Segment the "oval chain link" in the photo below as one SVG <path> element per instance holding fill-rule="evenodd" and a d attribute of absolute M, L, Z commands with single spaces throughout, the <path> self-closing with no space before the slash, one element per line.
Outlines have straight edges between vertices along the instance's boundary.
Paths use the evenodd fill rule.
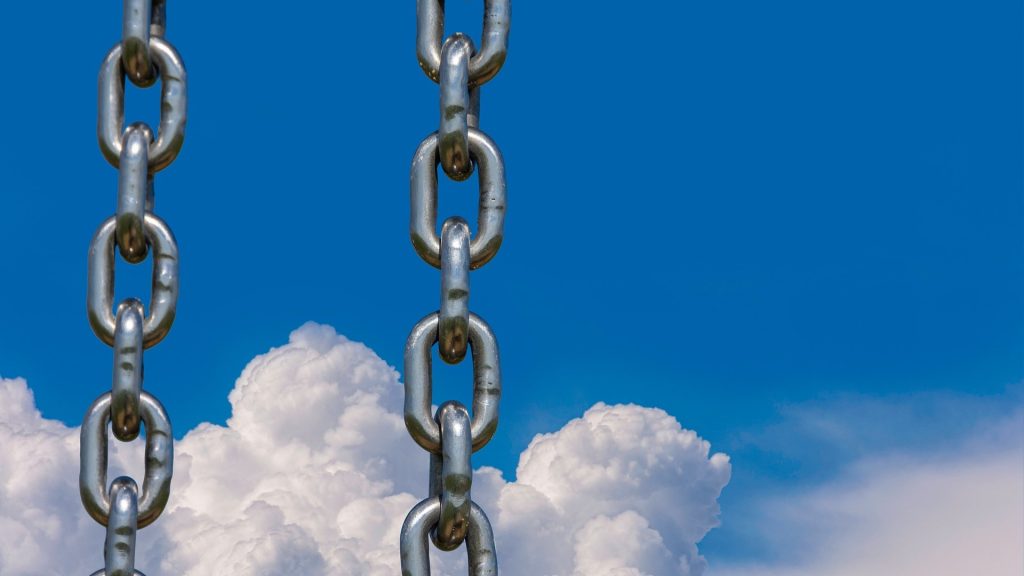
<path fill-rule="evenodd" d="M 511 0 L 484 0 L 483 30 L 479 50 L 469 62 L 469 76 L 470 84 L 476 86 L 483 85 L 497 74 L 506 59 L 511 20 Z M 435 81 L 439 80 L 441 64 L 442 39 L 444 34 L 444 0 L 417 0 L 417 52 L 420 65 L 429 78 Z"/>
<path fill-rule="evenodd" d="M 470 156 L 476 163 L 479 181 L 479 196 L 477 234 L 472 238 L 470 250 L 470 269 L 479 269 L 495 256 L 503 241 L 506 204 L 506 186 L 504 162 L 498 146 L 485 134 L 476 128 L 468 128 L 468 137 Z M 438 145 L 439 137 L 435 132 L 422 141 L 414 156 L 410 178 L 410 233 L 413 245 L 422 259 L 433 266 L 441 268 L 441 241 L 436 231 L 438 190 L 437 167 L 439 162 Z"/>
<path fill-rule="evenodd" d="M 168 333 L 175 318 L 179 285 L 178 270 L 178 250 L 174 236 L 164 221 L 148 212 L 144 218 L 144 231 L 153 253 L 153 267 L 151 297 L 149 312 L 144 321 L 144 347 L 149 348 L 160 342 Z M 87 292 L 87 304 L 89 320 L 95 334 L 105 343 L 113 346 L 116 327 L 116 320 L 113 311 L 115 282 L 114 270 L 116 217 L 111 217 L 102 224 L 94 236 L 89 253 Z"/>
<path fill-rule="evenodd" d="M 183 145 L 187 118 L 187 82 L 185 68 L 180 56 L 172 45 L 161 38 L 151 37 L 149 45 L 155 68 L 162 81 L 161 92 L 161 116 L 158 134 L 149 151 L 149 171 L 154 174 L 165 168 L 174 161 Z M 98 135 L 101 151 L 114 168 L 119 166 L 124 128 L 124 95 L 125 89 L 122 53 L 123 49 L 120 43 L 112 48 L 102 64 L 99 81 L 99 110 Z"/>
<path fill-rule="evenodd" d="M 153 136 L 150 128 L 143 123 L 134 123 L 126 130 L 122 139 L 122 147 L 119 166 L 118 199 L 116 217 L 116 242 L 123 259 L 132 264 L 136 264 L 144 260 L 149 252 L 144 230 L 144 218 L 146 211 L 153 211 L 153 180 L 149 172 L 149 146 Z"/>
<path fill-rule="evenodd" d="M 460 217 L 454 216 L 446 220 L 442 228 L 442 252 L 441 299 L 439 311 L 438 344 L 440 357 L 447 363 L 454 364 L 461 362 L 465 356 L 468 343 L 470 283 L 470 231 L 468 223 Z"/>
<path fill-rule="evenodd" d="M 123 0 L 122 52 L 122 61 L 127 78 L 134 84 L 140 87 L 147 87 L 153 84 L 156 78 L 149 47 L 152 4 L 152 0 Z"/>
<path fill-rule="evenodd" d="M 431 576 L 428 543 L 428 532 L 440 521 L 441 505 L 439 498 L 431 497 L 422 501 L 411 510 L 403 524 L 400 536 L 401 567 L 403 576 Z M 468 526 L 465 542 L 467 546 L 467 552 L 470 576 L 498 576 L 497 563 L 492 527 L 485 513 L 475 502 L 471 502 Z"/>
<path fill-rule="evenodd" d="M 104 572 L 109 576 L 134 576 L 135 548 L 138 520 L 138 487 L 133 479 L 126 477 L 119 477 L 112 482 L 109 495 L 111 505 L 104 553 L 105 567 Z"/>
<path fill-rule="evenodd" d="M 176 314 L 179 281 L 178 246 L 169 226 L 154 214 L 154 175 L 174 162 L 182 146 L 187 118 L 187 81 L 184 65 L 176 49 L 163 38 L 166 28 L 166 0 L 123 0 L 122 39 L 106 55 L 99 74 L 98 139 L 102 154 L 119 171 L 116 213 L 101 224 L 91 241 L 88 259 L 87 310 L 90 326 L 101 341 L 113 347 L 113 377 L 110 391 L 101 395 L 88 410 L 81 427 L 79 484 L 81 499 L 88 515 L 107 528 L 103 567 L 92 576 L 145 576 L 135 568 L 136 532 L 159 518 L 169 499 L 173 469 L 173 439 L 171 423 L 160 401 L 143 389 L 143 350 L 159 343 L 169 332 Z M 108 424 L 117 440 L 127 442 L 136 439 L 145 425 L 145 469 L 141 492 L 133 478 L 119 477 L 107 486 Z M 118 252 L 128 264 L 142 263 L 151 251 L 153 255 L 152 288 L 148 316 L 144 304 L 136 298 L 126 298 L 113 312 L 115 257 Z M 161 80 L 161 113 L 158 133 L 142 122 L 124 128 L 125 78 L 143 89 Z"/>
<path fill-rule="evenodd" d="M 407 342 L 404 358 L 405 386 L 405 399 L 404 412 L 407 428 L 414 440 L 427 451 L 436 454 L 441 453 L 441 431 L 431 412 L 432 398 L 431 349 L 438 338 L 439 314 L 435 312 L 422 319 L 413 329 Z M 469 341 L 472 352 L 474 386 L 472 409 L 471 436 L 473 451 L 477 451 L 489 442 L 497 427 L 501 385 L 499 353 L 496 339 L 489 326 L 475 314 L 469 313 Z"/>
<path fill-rule="evenodd" d="M 410 172 L 410 237 L 415 250 L 425 262 L 441 270 L 440 308 L 417 323 L 408 337 L 404 355 L 405 397 L 404 418 L 413 441 L 430 453 L 429 497 L 415 506 L 407 515 L 400 534 L 401 566 L 404 576 L 430 576 L 428 535 L 436 548 L 449 552 L 466 543 L 470 576 L 498 576 L 493 530 L 483 510 L 472 499 L 472 453 L 486 445 L 496 432 L 502 387 L 497 340 L 487 323 L 469 310 L 470 270 L 481 268 L 497 254 L 503 240 L 506 205 L 505 163 L 495 142 L 479 129 L 480 86 L 492 78 L 505 62 L 510 26 L 510 0 L 484 0 L 484 23 L 479 52 L 467 36 L 457 33 L 444 40 L 444 0 L 417 0 L 417 51 L 420 65 L 429 77 L 439 83 L 440 120 L 438 130 L 422 141 L 414 156 Z M 432 347 L 437 342 L 441 359 L 452 365 L 464 360 L 468 346 L 472 353 L 474 389 L 471 412 L 457 401 L 444 402 L 432 416 Z M 446 219 L 437 234 L 438 164 L 449 178 L 458 181 L 468 179 L 476 168 L 479 181 L 477 232 L 474 237 L 466 220 L 456 215 Z"/>
<path fill-rule="evenodd" d="M 165 0 L 123 0 L 122 59 L 126 75 L 133 84 L 143 88 L 151 86 L 157 79 L 149 44 L 151 37 L 162 37 L 165 33 Z"/>
<path fill-rule="evenodd" d="M 479 110 L 470 110 L 474 105 L 479 106 L 479 87 L 469 88 L 469 62 L 475 48 L 468 37 L 458 32 L 445 41 L 441 52 L 442 64 L 439 81 L 440 93 L 439 157 L 441 166 L 449 177 L 457 181 L 465 180 L 472 174 L 473 166 L 469 151 L 468 132 L 471 115 L 478 121 Z M 475 92 L 476 98 L 471 98 L 471 92 Z"/>
<path fill-rule="evenodd" d="M 456 401 L 448 401 L 440 407 L 435 417 L 441 431 L 442 451 L 441 455 L 431 454 L 429 494 L 440 498 L 441 508 L 437 525 L 431 533 L 431 538 L 437 548 L 446 551 L 457 549 L 466 537 L 469 520 L 472 482 L 470 417 L 466 407 Z"/>
<path fill-rule="evenodd" d="M 140 414 L 146 428 L 145 469 L 138 513 L 138 528 L 143 528 L 151 523 L 161 514 L 169 496 L 173 465 L 173 441 L 171 425 L 164 408 L 156 398 L 144 391 L 140 395 Z M 81 427 L 81 460 L 79 484 L 82 501 L 88 513 L 99 523 L 107 526 L 111 508 L 107 487 L 108 440 L 106 428 L 111 419 L 111 393 L 107 392 L 100 396 L 89 409 Z"/>
<path fill-rule="evenodd" d="M 140 300 L 130 298 L 120 304 L 116 320 L 114 351 L 113 380 L 111 394 L 111 412 L 112 430 L 116 438 L 124 443 L 134 440 L 139 435 L 141 418 L 140 409 L 143 369 L 143 306 Z"/>

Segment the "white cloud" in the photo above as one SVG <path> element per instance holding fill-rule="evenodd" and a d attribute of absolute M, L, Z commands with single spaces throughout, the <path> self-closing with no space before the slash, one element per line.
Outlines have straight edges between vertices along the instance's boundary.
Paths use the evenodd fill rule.
<path fill-rule="evenodd" d="M 1011 414 L 978 426 L 965 438 L 934 437 L 931 448 L 861 457 L 838 477 L 815 488 L 789 492 L 768 499 L 752 511 L 759 538 L 777 552 L 778 560 L 740 565 L 712 566 L 708 576 L 862 576 L 866 574 L 897 574 L 901 576 L 961 576 L 965 574 L 983 574 L 987 576 L 1019 576 L 1024 573 L 1024 410 L 1018 409 Z"/>
<path fill-rule="evenodd" d="M 499 521 L 505 523 L 505 513 L 513 515 L 503 528 L 515 536 L 517 546 L 528 546 L 509 563 L 509 574 L 544 573 L 613 576 L 637 574 L 702 574 L 705 561 L 697 554 L 696 543 L 717 523 L 718 495 L 730 477 L 730 463 L 724 454 L 709 455 L 709 446 L 692 431 L 682 429 L 676 420 L 661 410 L 629 406 L 610 407 L 599 403 L 555 434 L 537 436 L 521 458 L 517 471 L 517 484 L 505 487 L 498 500 Z M 679 566 L 672 571 L 657 570 L 634 572 L 616 571 L 615 564 L 589 557 L 588 553 L 616 554 L 624 567 L 643 567 L 651 560 L 639 552 L 655 549 L 626 538 L 617 546 L 600 545 L 594 521 L 621 533 L 625 526 L 635 526 L 662 539 Z M 545 551 L 542 565 L 530 564 L 530 549 Z M 576 542 L 573 557 L 561 553 L 567 542 Z M 562 520 L 547 527 L 545 520 L 554 516 Z M 519 510 L 534 510 L 526 514 L 514 514 Z"/>
<path fill-rule="evenodd" d="M 162 518 L 139 534 L 138 568 L 151 576 L 222 574 L 241 576 L 272 574 L 388 576 L 400 573 L 397 541 L 404 514 L 426 493 L 427 457 L 407 436 L 401 414 L 402 393 L 397 374 L 365 346 L 345 339 L 326 326 L 308 324 L 293 333 L 288 344 L 253 359 L 229 396 L 234 410 L 227 426 L 201 425 L 176 443 L 174 484 L 170 503 Z M 506 482 L 498 470 L 484 467 L 477 472 L 472 493 L 494 523 L 502 573 L 556 576 L 641 576 L 700 575 L 705 567 L 695 545 L 717 522 L 717 497 L 729 479 L 730 465 L 724 454 L 709 455 L 709 445 L 660 409 L 598 405 L 556 433 L 538 436 L 520 458 L 516 482 Z M 78 431 L 40 416 L 24 380 L 0 380 L 0 575 L 29 576 L 87 573 L 82 567 L 101 567 L 103 529 L 84 514 L 77 494 Z M 141 478 L 142 442 L 124 445 L 112 441 L 111 477 L 124 471 Z M 432 565 L 441 575 L 465 574 L 464 551 L 435 555 Z"/>
<path fill-rule="evenodd" d="M 606 576 L 642 576 L 646 574 L 670 574 L 678 572 L 678 563 L 673 554 L 664 544 L 661 534 L 650 528 L 648 521 L 634 511 L 626 511 L 615 517 L 599 516 L 585 523 L 575 536 L 575 566 L 574 575 L 583 576 L 601 575 Z M 683 566 L 683 574 L 691 574 L 690 565 L 687 561 Z"/>

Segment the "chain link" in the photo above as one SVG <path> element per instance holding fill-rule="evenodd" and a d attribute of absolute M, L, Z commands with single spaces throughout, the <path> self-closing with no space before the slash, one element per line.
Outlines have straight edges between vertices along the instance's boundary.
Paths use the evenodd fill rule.
<path fill-rule="evenodd" d="M 417 504 L 407 515 L 400 536 L 401 566 L 405 576 L 430 576 L 428 536 L 439 550 L 452 551 L 466 543 L 470 576 L 498 576 L 493 530 L 485 513 L 471 498 L 472 454 L 487 444 L 496 432 L 502 385 L 497 340 L 487 323 L 469 310 L 470 270 L 481 268 L 497 254 L 503 240 L 506 205 L 505 163 L 497 146 L 479 127 L 480 86 L 495 76 L 505 61 L 510 27 L 510 0 L 485 0 L 483 32 L 479 52 L 468 37 L 458 32 L 442 42 L 444 31 L 444 0 L 417 0 L 417 50 L 420 66 L 429 77 L 440 84 L 440 128 L 421 142 L 413 158 L 410 179 L 410 236 L 415 250 L 426 263 L 441 269 L 441 294 L 439 310 L 426 316 L 411 330 L 404 353 L 406 427 L 415 442 L 430 453 L 429 497 Z M 442 360 L 453 365 L 464 360 L 468 346 L 472 353 L 474 389 L 471 411 L 456 401 L 444 402 L 432 416 L 432 348 L 436 342 Z M 457 216 L 446 219 L 437 235 L 438 164 L 452 180 L 468 180 L 475 168 L 480 182 L 477 233 L 474 237 L 466 220 Z"/>
<path fill-rule="evenodd" d="M 102 154 L 119 171 L 116 213 L 101 224 L 91 242 L 88 259 L 87 309 L 90 326 L 101 341 L 113 347 L 114 362 L 111 391 L 101 395 L 87 411 L 81 430 L 79 489 L 87 514 L 107 528 L 103 568 L 92 576 L 144 576 L 135 569 L 136 533 L 160 517 L 169 499 L 173 469 L 173 438 L 171 424 L 163 405 L 143 388 L 143 352 L 161 341 L 171 329 L 176 313 L 179 282 L 178 245 L 168 225 L 154 214 L 154 175 L 174 162 L 183 144 L 187 113 L 187 79 L 182 59 L 173 45 L 163 39 L 166 28 L 166 0 L 123 0 L 122 40 L 108 52 L 99 73 L 98 140 Z M 108 443 L 107 428 L 110 424 L 117 441 L 133 441 L 145 425 L 145 469 L 141 493 L 134 479 L 120 476 L 107 486 Z M 144 304 L 136 298 L 122 300 L 114 314 L 115 281 L 115 245 L 123 259 L 133 265 L 143 262 L 151 251 L 153 258 L 152 287 L 148 315 Z M 161 80 L 161 124 L 156 134 L 143 122 L 124 127 L 125 78 L 143 89 Z"/>
<path fill-rule="evenodd" d="M 104 554 L 105 564 L 104 573 L 109 576 L 130 576 L 134 575 L 135 546 L 138 523 L 138 487 L 133 479 L 126 477 L 119 477 L 112 482 L 109 497 L 111 504 Z"/>
<path fill-rule="evenodd" d="M 404 414 L 407 428 L 414 440 L 426 450 L 435 454 L 442 452 L 442 441 L 440 428 L 431 413 L 432 397 L 432 372 L 431 348 L 438 341 L 439 325 L 439 314 L 435 312 L 422 319 L 413 329 L 406 346 L 404 358 L 405 382 L 405 395 Z M 477 315 L 470 313 L 468 327 L 469 342 L 472 352 L 474 388 L 473 395 L 471 431 L 473 450 L 477 451 L 489 442 L 497 428 L 499 403 L 501 394 L 501 380 L 498 344 L 489 326 Z"/>
<path fill-rule="evenodd" d="M 144 228 L 145 211 L 153 211 L 153 180 L 149 173 L 149 144 L 152 139 L 152 131 L 143 123 L 134 123 L 126 130 L 122 139 L 122 149 L 119 163 L 118 198 L 116 217 L 116 242 L 123 259 L 130 263 L 135 264 L 144 260 L 148 252 Z"/>
<path fill-rule="evenodd" d="M 442 228 L 442 255 L 441 296 L 438 333 L 439 354 L 446 363 L 455 364 L 463 360 L 468 345 L 470 272 L 470 231 L 468 223 L 460 217 L 454 216 L 446 220 Z"/>
<path fill-rule="evenodd" d="M 469 63 L 469 83 L 479 87 L 494 77 L 500 70 L 506 59 L 511 20 L 511 0 L 484 0 L 483 30 L 480 50 L 473 55 Z M 417 53 L 420 65 L 429 78 L 437 82 L 440 76 L 442 43 L 444 31 L 444 0 L 417 0 Z"/>
<path fill-rule="evenodd" d="M 142 87 L 147 87 L 156 81 L 149 45 L 151 32 L 150 28 L 152 4 L 151 0 L 124 0 L 123 4 L 122 53 L 122 61 L 126 75 L 135 85 Z"/>
<path fill-rule="evenodd" d="M 173 162 L 183 145 L 187 112 L 186 72 L 181 58 L 174 47 L 163 39 L 151 36 L 149 46 L 155 68 L 162 82 L 161 91 L 161 117 L 159 131 L 155 142 L 149 146 L 149 172 L 153 174 L 165 168 Z M 124 127 L 124 73 L 122 53 L 123 49 L 120 43 L 111 49 L 101 67 L 99 79 L 99 109 L 98 134 L 101 150 L 112 166 L 119 167 Z"/>
<path fill-rule="evenodd" d="M 467 534 L 470 509 L 470 491 L 472 479 L 471 457 L 472 449 L 469 414 L 466 407 L 456 401 L 448 401 L 439 408 L 435 418 L 441 430 L 442 454 L 431 454 L 429 494 L 440 498 L 441 508 L 437 525 L 431 534 L 432 541 L 441 550 L 450 551 L 459 547 Z"/>
<path fill-rule="evenodd" d="M 153 266 L 151 296 L 149 312 L 144 321 L 144 347 L 149 348 L 160 342 L 169 331 L 176 315 L 178 288 L 178 251 L 175 238 L 166 223 L 152 213 L 145 213 L 143 222 L 144 234 L 153 253 Z M 106 344 L 113 345 L 115 339 L 116 319 L 112 311 L 114 302 L 115 280 L 114 271 L 116 216 L 106 220 L 97 231 L 90 246 L 88 266 L 87 297 L 88 318 L 95 334 Z"/>
<path fill-rule="evenodd" d="M 400 537 L 401 566 L 403 576 L 430 576 L 429 552 L 427 543 L 429 530 L 439 523 L 441 512 L 441 501 L 435 497 L 429 497 L 416 505 L 409 513 L 403 525 Z M 469 576 L 497 576 L 497 561 L 492 528 L 486 515 L 476 502 L 471 502 L 468 527 L 465 540 L 469 562 Z"/>
<path fill-rule="evenodd" d="M 471 241 L 470 252 L 470 269 L 480 268 L 497 254 L 503 240 L 506 203 L 506 187 L 504 161 L 496 145 L 486 134 L 475 128 L 468 128 L 468 139 L 470 156 L 476 165 L 479 179 L 479 196 L 477 234 Z M 436 231 L 437 223 L 437 200 L 438 190 L 437 167 L 439 162 L 438 145 L 439 136 L 435 132 L 422 141 L 413 159 L 410 180 L 411 203 L 410 224 L 413 245 L 422 259 L 433 266 L 441 268 L 441 241 Z"/>
<path fill-rule="evenodd" d="M 138 519 L 139 529 L 149 525 L 161 514 L 169 496 L 173 465 L 173 442 L 171 424 L 163 407 L 155 397 L 144 391 L 140 393 L 140 415 L 146 427 L 145 464 L 144 480 L 139 505 Z M 108 439 L 106 429 L 111 420 L 111 392 L 100 396 L 89 409 L 81 427 L 81 459 L 79 484 L 82 501 L 88 513 L 99 523 L 106 526 L 109 519 L 111 504 L 107 490 Z"/>
<path fill-rule="evenodd" d="M 140 413 L 141 391 L 143 375 L 143 306 L 140 300 L 128 298 L 119 305 L 116 321 L 114 349 L 113 381 L 111 394 L 112 430 L 118 440 L 128 442 L 134 440 L 139 434 L 141 417 Z"/>
<path fill-rule="evenodd" d="M 458 181 L 467 179 L 472 173 L 473 167 L 469 151 L 468 130 L 470 126 L 471 107 L 475 104 L 479 108 L 479 87 L 469 87 L 469 61 L 475 49 L 470 38 L 460 33 L 455 33 L 445 42 L 441 53 L 442 65 L 439 78 L 441 119 L 438 134 L 440 163 L 449 177 Z M 479 109 L 473 111 L 478 123 Z M 475 93 L 476 98 L 471 98 L 470 93 Z"/>

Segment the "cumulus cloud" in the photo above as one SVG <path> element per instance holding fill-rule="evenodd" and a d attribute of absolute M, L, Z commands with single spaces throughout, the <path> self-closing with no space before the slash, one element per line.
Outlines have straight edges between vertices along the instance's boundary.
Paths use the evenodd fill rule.
<path fill-rule="evenodd" d="M 722 454 L 708 455 L 708 444 L 661 410 L 629 406 L 610 406 L 598 404 L 554 434 L 537 436 L 521 458 L 516 474 L 517 482 L 504 487 L 498 499 L 499 520 L 522 549 L 508 565 L 510 574 L 526 573 L 625 576 L 648 574 L 702 574 L 705 564 L 695 545 L 716 522 L 718 511 L 717 497 L 731 474 L 728 458 Z M 679 565 L 670 570 L 642 568 L 652 563 L 648 553 L 670 552 L 667 556 Z M 540 564 L 531 564 L 531 550 L 544 550 Z M 634 528 L 637 532 L 628 538 L 612 537 Z M 572 557 L 561 552 L 572 541 Z M 553 517 L 562 519 L 551 526 L 545 520 Z M 602 536 L 598 526 L 612 531 Z M 517 514 L 517 510 L 535 510 L 531 513 Z"/>
<path fill-rule="evenodd" d="M 220 574 L 243 576 L 273 574 L 389 576 L 400 572 L 397 542 L 404 514 L 425 495 L 427 456 L 408 438 L 401 415 L 402 393 L 397 373 L 366 347 L 338 335 L 329 327 L 309 323 L 291 334 L 289 343 L 256 358 L 246 367 L 230 396 L 232 415 L 225 426 L 202 424 L 176 443 L 174 480 L 170 504 L 159 521 L 139 534 L 138 566 L 150 576 Z M 706 568 L 696 544 L 717 524 L 718 498 L 730 475 L 730 461 L 663 411 L 639 406 L 598 404 L 556 433 L 537 436 L 521 457 L 514 482 L 507 481 L 499 470 L 485 467 L 477 471 L 472 492 L 494 524 L 502 573 L 559 576 L 699 576 Z M 77 494 L 78 430 L 40 416 L 24 380 L 0 380 L 0 575 L 29 576 L 84 573 L 83 566 L 102 566 L 103 529 L 84 514 Z M 123 470 L 141 478 L 142 445 L 111 443 L 111 478 Z M 431 563 L 437 575 L 465 574 L 464 551 L 434 555 Z"/>
<path fill-rule="evenodd" d="M 996 418 L 979 418 L 979 424 L 965 428 L 962 422 L 955 425 L 972 431 L 962 437 L 934 436 L 928 449 L 922 449 L 917 439 L 910 441 L 915 450 L 889 451 L 878 445 L 874 453 L 856 459 L 838 476 L 810 489 L 801 488 L 768 498 L 749 511 L 759 539 L 777 552 L 775 560 L 729 565 L 713 565 L 708 576 L 861 576 L 865 574 L 898 574 L 902 576 L 960 576 L 964 574 L 983 574 L 987 576 L 1018 576 L 1024 573 L 1024 411 L 1018 402 L 1016 410 L 1000 406 Z M 906 409 L 894 405 L 886 412 L 907 413 Z M 946 401 L 933 403 L 944 412 Z"/>

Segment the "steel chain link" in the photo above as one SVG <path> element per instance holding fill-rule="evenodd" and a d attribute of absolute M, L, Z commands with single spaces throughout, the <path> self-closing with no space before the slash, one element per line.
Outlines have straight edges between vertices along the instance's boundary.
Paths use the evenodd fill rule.
<path fill-rule="evenodd" d="M 166 27 L 165 0 L 123 0 L 122 40 L 110 50 L 101 67 L 99 81 L 98 139 L 103 156 L 119 170 L 116 214 L 102 223 L 91 241 L 88 260 L 87 308 L 90 325 L 100 340 L 113 347 L 114 361 L 111 391 L 101 395 L 89 409 L 82 424 L 79 485 L 81 498 L 88 515 L 107 528 L 103 568 L 91 576 L 144 576 L 135 569 L 135 533 L 160 517 L 169 498 L 173 468 L 173 434 L 165 409 L 155 397 L 143 390 L 143 350 L 159 343 L 168 334 L 175 317 L 178 293 L 178 246 L 169 226 L 154 214 L 154 174 L 173 163 L 182 146 L 187 115 L 187 82 L 184 64 L 173 45 L 163 39 Z M 107 486 L 108 431 L 110 423 L 116 440 L 127 442 L 136 439 L 143 423 L 146 435 L 144 480 L 140 491 L 135 480 L 121 476 Z M 124 260 L 134 265 L 143 262 L 151 251 L 153 256 L 152 289 L 148 312 L 142 301 L 130 297 L 121 302 L 114 313 L 115 283 L 115 245 Z M 143 89 L 161 80 L 161 122 L 157 134 L 143 122 L 124 127 L 124 78 Z"/>
<path fill-rule="evenodd" d="M 430 453 L 429 496 L 410 511 L 404 522 L 400 538 L 402 574 L 408 576 L 430 576 L 428 537 L 439 550 L 451 551 L 466 543 L 470 576 L 496 576 L 498 572 L 493 533 L 487 515 L 471 498 L 472 473 L 471 454 L 487 444 L 497 429 L 501 384 L 498 344 L 489 325 L 469 310 L 470 270 L 482 267 L 495 256 L 502 242 L 506 204 L 505 164 L 497 146 L 479 127 L 480 86 L 495 76 L 505 61 L 510 29 L 510 0 L 484 0 L 484 22 L 479 51 L 468 37 L 457 32 L 444 41 L 444 0 L 417 0 L 417 52 L 421 68 L 440 88 L 440 120 L 438 130 L 422 141 L 413 158 L 410 179 L 410 235 L 415 250 L 426 263 L 441 269 L 441 294 L 439 310 L 423 318 L 411 331 L 404 353 L 406 427 L 415 442 Z M 457 401 L 444 402 L 432 416 L 432 369 L 431 350 L 436 342 L 442 360 L 453 365 L 464 360 L 468 346 L 472 353 L 474 388 L 471 412 Z M 476 167 L 479 180 L 479 202 L 476 236 L 472 235 L 467 221 L 456 216 L 447 219 L 437 235 L 438 164 L 451 179 L 459 181 L 469 178 Z"/>

